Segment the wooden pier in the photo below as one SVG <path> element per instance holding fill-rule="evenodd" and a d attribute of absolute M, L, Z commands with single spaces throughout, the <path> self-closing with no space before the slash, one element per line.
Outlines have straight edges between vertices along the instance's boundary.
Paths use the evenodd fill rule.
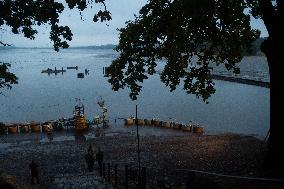
<path fill-rule="evenodd" d="M 48 75 L 53 74 L 57 75 L 57 74 L 61 73 L 62 74 L 67 71 L 63 69 L 63 67 L 60 69 L 58 70 L 55 66 L 55 69 L 54 70 L 50 68 L 46 69 L 47 70 L 42 70 L 41 74 L 42 73 L 47 73 Z"/>

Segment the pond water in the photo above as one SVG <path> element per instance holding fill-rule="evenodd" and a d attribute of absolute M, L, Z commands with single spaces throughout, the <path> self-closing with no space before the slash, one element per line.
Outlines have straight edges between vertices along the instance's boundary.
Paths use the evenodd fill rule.
<path fill-rule="evenodd" d="M 77 103 L 75 98 L 80 98 L 85 107 L 86 117 L 91 120 L 97 115 L 101 114 L 97 101 L 102 96 L 109 111 L 110 120 L 113 124 L 115 119 L 128 117 L 135 114 L 135 105 L 138 105 L 138 117 L 145 118 L 158 118 L 161 120 L 173 120 L 178 122 L 187 123 L 191 120 L 202 125 L 207 133 L 217 133 L 228 132 L 253 135 L 263 138 L 267 133 L 269 126 L 269 97 L 270 93 L 269 89 L 255 86 L 221 81 L 215 81 L 216 92 L 210 99 L 209 104 L 205 104 L 201 99 L 197 99 L 192 95 L 188 95 L 180 88 L 172 92 L 161 83 L 158 74 L 154 75 L 144 82 L 142 91 L 137 101 L 131 101 L 128 95 L 130 91 L 126 89 L 116 92 L 112 91 L 110 84 L 107 82 L 107 78 L 103 77 L 103 67 L 107 67 L 117 55 L 112 49 L 71 49 L 63 50 L 58 53 L 50 49 L 14 48 L 16 49 L 4 49 L 0 50 L 0 57 L 2 62 L 11 63 L 12 67 L 9 69 L 19 77 L 19 84 L 13 86 L 12 90 L 2 90 L 3 94 L 0 97 L 0 122 L 29 122 L 33 120 L 40 121 L 54 120 L 63 117 L 71 117 L 73 114 L 73 108 Z M 53 69 L 56 67 L 59 71 L 62 67 L 67 71 L 62 74 L 53 74 L 41 73 L 41 71 L 49 68 Z M 89 69 L 89 74 L 82 78 L 77 78 L 77 73 L 84 73 L 85 69 Z M 78 66 L 78 70 L 72 69 L 65 69 L 69 66 Z"/>

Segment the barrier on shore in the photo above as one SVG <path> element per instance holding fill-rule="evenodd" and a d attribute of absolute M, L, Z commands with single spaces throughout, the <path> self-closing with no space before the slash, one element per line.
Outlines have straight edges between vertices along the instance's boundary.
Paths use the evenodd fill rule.
<path fill-rule="evenodd" d="M 0 123 L 0 134 L 9 134 L 28 133 L 35 133 L 44 132 L 48 133 L 49 132 L 62 130 L 65 128 L 72 127 L 70 126 L 74 127 L 73 120 L 69 119 L 60 119 L 57 121 L 53 121 L 53 120 L 45 122 L 39 123 L 41 122 L 35 122 L 33 121 L 29 123 Z"/>
<path fill-rule="evenodd" d="M 170 128 L 187 132 L 200 133 L 200 134 L 204 133 L 204 128 L 197 124 L 190 123 L 186 125 L 169 121 L 161 121 L 158 119 L 136 119 L 132 117 L 130 117 L 125 119 L 124 120 L 124 125 L 127 127 L 132 126 L 137 124 L 139 126 L 148 126 L 166 128 Z"/>
<path fill-rule="evenodd" d="M 258 86 L 261 87 L 270 88 L 270 82 L 260 81 L 258 81 L 250 79 L 240 78 L 236 77 L 228 76 L 213 74 L 212 73 L 212 78 L 217 80 L 221 80 L 225 81 L 234 82 L 245 84 Z"/>

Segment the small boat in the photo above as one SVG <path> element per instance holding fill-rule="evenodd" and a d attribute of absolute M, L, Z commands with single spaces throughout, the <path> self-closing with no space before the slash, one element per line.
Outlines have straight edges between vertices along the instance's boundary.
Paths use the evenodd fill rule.
<path fill-rule="evenodd" d="M 84 105 L 80 104 L 76 106 L 75 105 L 74 114 L 74 122 L 75 130 L 78 131 L 78 132 L 87 130 L 89 126 L 88 127 L 87 121 L 84 114 Z"/>
<path fill-rule="evenodd" d="M 71 67 L 67 67 L 67 69 L 76 69 L 77 71 L 78 67 L 79 66 L 69 66 Z"/>
<path fill-rule="evenodd" d="M 52 73 L 53 71 L 53 70 L 49 68 L 45 70 L 42 70 L 41 74 L 42 73 Z"/>
<path fill-rule="evenodd" d="M 84 78 L 84 73 L 78 73 L 77 76 L 77 78 Z"/>

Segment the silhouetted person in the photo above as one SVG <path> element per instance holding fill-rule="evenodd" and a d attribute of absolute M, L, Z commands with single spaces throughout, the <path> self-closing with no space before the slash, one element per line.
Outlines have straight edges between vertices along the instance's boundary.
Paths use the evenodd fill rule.
<path fill-rule="evenodd" d="M 34 184 L 34 180 L 35 178 L 38 185 L 39 183 L 38 168 L 38 166 L 34 161 L 33 159 L 30 165 L 29 165 L 31 173 L 31 184 Z"/>
<path fill-rule="evenodd" d="M 91 144 L 90 144 L 88 149 L 88 153 L 92 154 L 93 156 L 94 154 L 94 152 Z"/>
<path fill-rule="evenodd" d="M 85 155 L 85 159 L 88 167 L 89 172 L 92 172 L 93 171 L 94 163 L 94 153 L 92 149 L 92 148 L 91 144 L 88 149 L 88 153 Z"/>
<path fill-rule="evenodd" d="M 98 163 L 100 173 L 102 173 L 102 169 L 103 159 L 103 153 L 100 148 L 99 146 L 98 151 L 96 155 L 96 159 Z"/>

